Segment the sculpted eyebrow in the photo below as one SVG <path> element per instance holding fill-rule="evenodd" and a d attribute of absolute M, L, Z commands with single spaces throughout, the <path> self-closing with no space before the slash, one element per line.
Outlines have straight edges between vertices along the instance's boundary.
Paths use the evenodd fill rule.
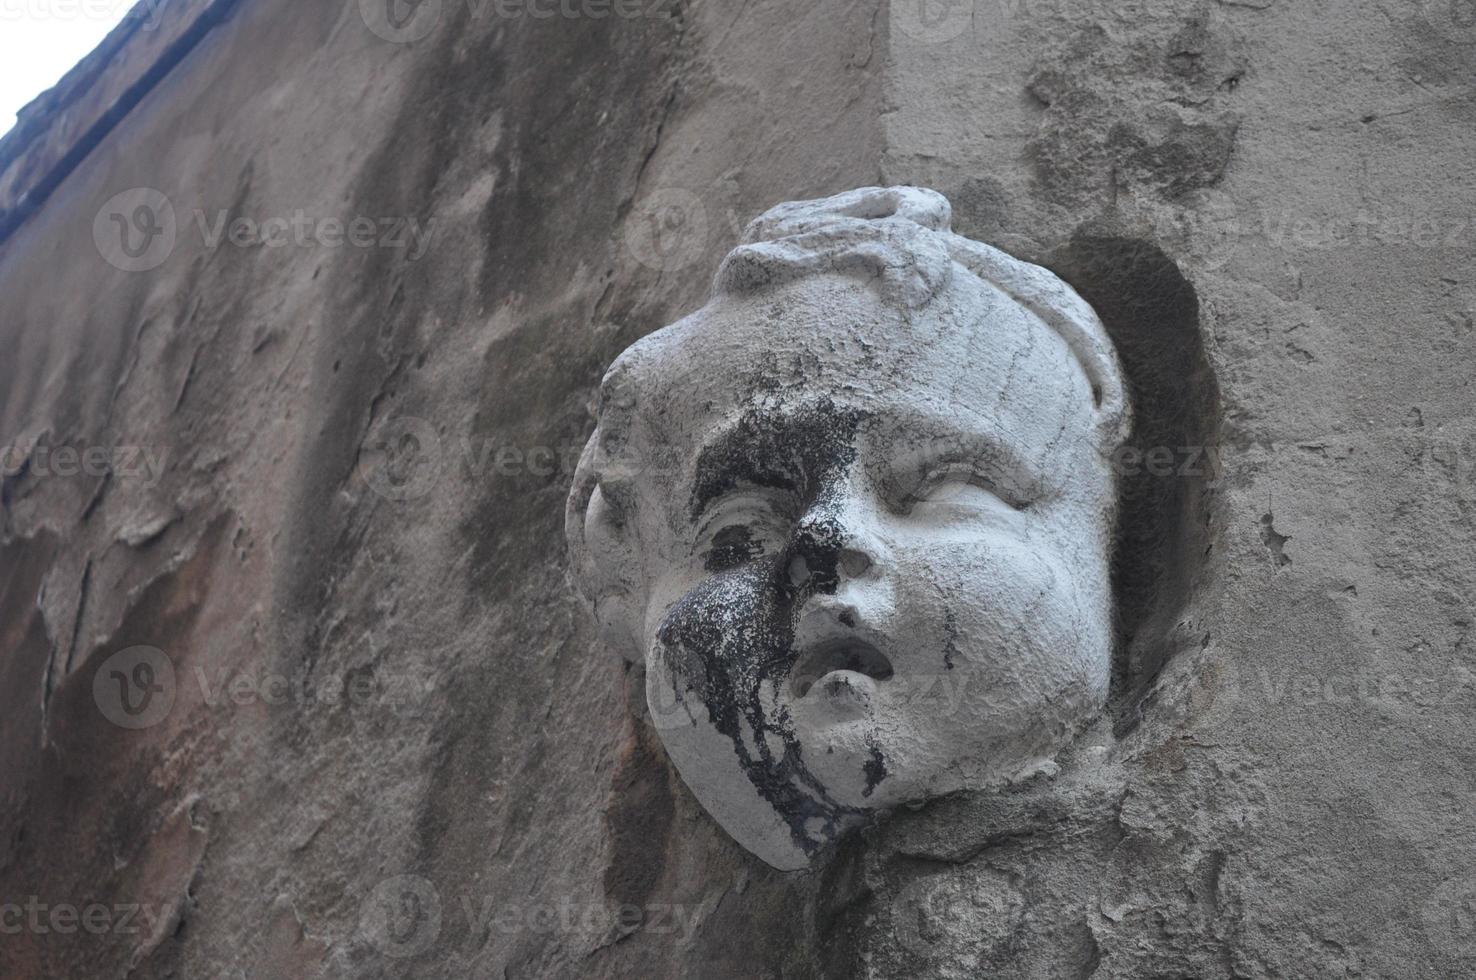
<path fill-rule="evenodd" d="M 1033 475 L 1034 469 L 1010 446 L 998 440 L 986 437 L 971 437 L 930 447 L 921 457 L 927 465 L 986 461 L 996 466 L 1027 475 Z"/>
<path fill-rule="evenodd" d="M 690 508 L 691 520 L 698 520 L 709 504 L 743 484 L 748 484 L 795 492 L 800 489 L 796 475 L 782 465 L 782 460 L 770 440 L 758 438 L 740 429 L 724 433 L 701 450 L 696 466 Z"/>
<path fill-rule="evenodd" d="M 804 496 L 834 468 L 848 465 L 856 458 L 855 437 L 864 415 L 859 411 L 823 404 L 793 411 L 762 415 L 749 413 L 708 442 L 700 451 L 694 476 L 690 508 L 692 520 L 697 520 L 709 503 L 744 483 L 777 489 Z"/>
<path fill-rule="evenodd" d="M 899 446 L 902 451 L 893 453 L 891 460 L 894 480 L 913 475 L 910 471 L 923 470 L 953 463 L 975 465 L 984 464 L 985 475 L 1008 476 L 1013 489 L 1022 493 L 1040 488 L 1043 478 L 1040 468 L 1025 457 L 1021 449 L 1002 436 L 990 433 L 956 433 L 921 442 L 915 449 L 908 450 L 909 433 L 920 429 L 945 430 L 949 420 L 928 416 L 909 424 L 905 420 L 888 434 L 893 446 Z"/>

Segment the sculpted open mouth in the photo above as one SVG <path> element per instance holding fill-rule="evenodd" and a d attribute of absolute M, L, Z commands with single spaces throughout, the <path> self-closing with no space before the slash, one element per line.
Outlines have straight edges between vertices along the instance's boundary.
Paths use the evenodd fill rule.
<path fill-rule="evenodd" d="M 855 638 L 844 638 L 821 643 L 801 655 L 791 674 L 791 687 L 797 697 L 803 698 L 814 688 L 830 679 L 841 680 L 844 673 L 858 674 L 879 682 L 890 679 L 894 672 L 890 660 L 874 645 Z"/>

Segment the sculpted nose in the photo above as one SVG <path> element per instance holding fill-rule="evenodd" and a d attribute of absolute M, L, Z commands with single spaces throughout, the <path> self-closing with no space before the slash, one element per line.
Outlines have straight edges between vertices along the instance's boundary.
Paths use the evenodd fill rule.
<path fill-rule="evenodd" d="M 865 576 L 878 566 L 881 554 L 880 546 L 861 520 L 847 520 L 833 513 L 809 515 L 797 525 L 791 544 L 787 569 L 790 583 L 795 588 L 809 587 L 822 592 L 833 592 L 843 579 L 857 579 Z"/>

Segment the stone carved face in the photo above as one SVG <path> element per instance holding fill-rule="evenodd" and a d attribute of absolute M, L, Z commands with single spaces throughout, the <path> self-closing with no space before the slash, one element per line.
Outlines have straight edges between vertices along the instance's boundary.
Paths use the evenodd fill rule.
<path fill-rule="evenodd" d="M 947 201 L 917 189 L 864 189 L 833 199 L 782 206 L 752 225 L 749 244 L 728 257 L 709 305 L 634 345 L 613 365 L 603 385 L 599 421 L 570 498 L 569 529 L 576 570 L 612 642 L 645 663 L 650 714 L 671 759 L 704 808 L 742 845 L 777 868 L 800 868 L 846 829 L 896 805 L 1004 782 L 1049 760 L 1102 708 L 1111 664 L 1109 553 L 1115 490 L 1109 459 L 1126 423 L 1127 409 L 1112 352 L 1092 311 L 1049 273 L 948 233 Z"/>

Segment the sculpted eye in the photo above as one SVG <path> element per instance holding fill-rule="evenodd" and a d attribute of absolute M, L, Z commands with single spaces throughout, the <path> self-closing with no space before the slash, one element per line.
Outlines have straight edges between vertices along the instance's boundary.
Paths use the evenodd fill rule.
<path fill-rule="evenodd" d="M 769 554 L 781 547 L 787 520 L 781 505 L 767 494 L 741 493 L 721 501 L 711 509 L 704 519 L 697 540 L 697 548 L 708 571 L 719 571 L 740 566 Z"/>
<path fill-rule="evenodd" d="M 766 551 L 761 537 L 756 539 L 750 527 L 740 524 L 726 526 L 717 532 L 713 537 L 711 546 L 707 553 L 705 564 L 709 570 L 718 570 L 735 567 L 763 556 Z"/>
<path fill-rule="evenodd" d="M 1032 502 L 1030 496 L 1014 488 L 1008 480 L 974 464 L 962 462 L 940 464 L 930 470 L 903 499 L 903 513 L 911 513 L 921 507 L 949 506 L 982 509 L 999 509 L 1006 508 L 1016 511 L 1027 510 Z"/>

